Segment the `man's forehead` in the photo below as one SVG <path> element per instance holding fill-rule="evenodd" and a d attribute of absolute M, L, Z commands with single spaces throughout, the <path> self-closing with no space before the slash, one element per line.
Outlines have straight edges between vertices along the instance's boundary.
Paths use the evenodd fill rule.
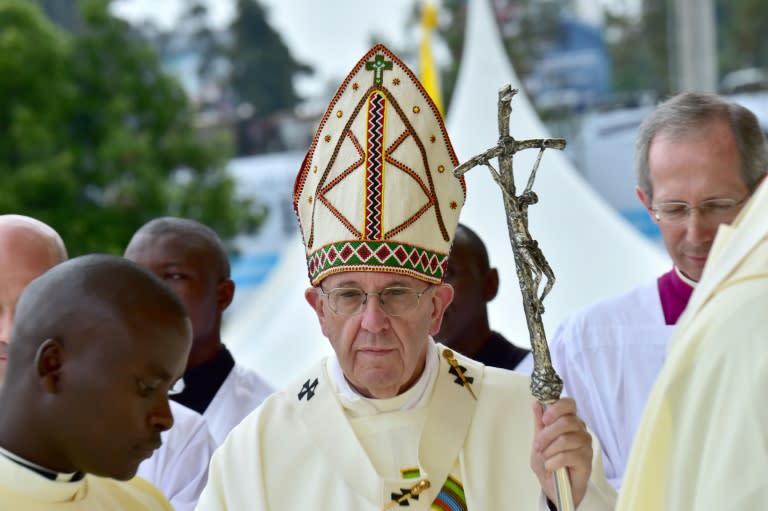
<path fill-rule="evenodd" d="M 386 272 L 341 272 L 329 276 L 324 279 L 322 283 L 323 287 L 327 288 L 346 287 L 357 287 L 361 288 L 370 287 L 375 287 L 379 288 L 395 286 L 417 287 L 422 281 L 412 277 L 396 273 Z"/>
<path fill-rule="evenodd" d="M 19 294 L 35 279 L 44 273 L 48 269 L 42 266 L 38 267 L 28 266 L 20 266 L 11 271 L 5 271 L 5 269 L 0 269 L 0 294 L 7 294 L 10 290 L 15 294 Z"/>
<path fill-rule="evenodd" d="M 16 249 L 5 250 L 0 247 L 0 286 L 9 286 L 11 285 L 25 287 L 33 280 L 52 268 L 57 263 L 50 252 L 42 250 L 35 250 L 27 251 Z"/>
<path fill-rule="evenodd" d="M 149 233 L 140 235 L 131 248 L 129 252 L 133 252 L 147 254 L 151 254 L 155 257 L 164 258 L 177 258 L 191 256 L 198 257 L 209 254 L 212 251 L 206 241 L 197 236 L 186 233 L 178 232 L 164 232 L 155 234 Z"/>

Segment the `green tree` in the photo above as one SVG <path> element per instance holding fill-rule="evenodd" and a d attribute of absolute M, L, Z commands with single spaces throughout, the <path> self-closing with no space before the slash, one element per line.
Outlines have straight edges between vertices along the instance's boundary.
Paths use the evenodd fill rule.
<path fill-rule="evenodd" d="M 715 3 L 718 23 L 719 70 L 721 75 L 740 68 L 749 67 L 757 67 L 768 68 L 768 7 L 764 0 L 719 0 Z"/>
<path fill-rule="evenodd" d="M 185 0 L 183 13 L 174 30 L 175 36 L 187 37 L 187 45 L 194 48 L 200 57 L 198 76 L 201 82 L 215 86 L 220 92 L 219 107 L 227 103 L 236 135 L 236 150 L 238 155 L 279 150 L 284 148 L 279 132 L 280 117 L 293 115 L 293 110 L 301 101 L 294 87 L 294 78 L 302 74 L 311 74 L 312 68 L 296 60 L 278 33 L 268 23 L 266 10 L 258 0 L 237 0 L 233 20 L 224 32 L 215 31 L 209 25 L 207 8 L 201 0 Z"/>
<path fill-rule="evenodd" d="M 443 0 L 441 8 L 444 14 L 440 16 L 444 21 L 438 25 L 437 32 L 445 42 L 451 54 L 451 64 L 441 71 L 442 96 L 445 103 L 445 112 L 449 111 L 457 79 L 463 47 L 466 18 L 466 0 Z M 420 19 L 415 16 L 416 20 Z"/>
<path fill-rule="evenodd" d="M 264 7 L 256 0 L 238 0 L 235 17 L 230 28 L 231 45 L 228 51 L 228 56 L 232 65 L 230 83 L 240 101 L 247 101 L 253 108 L 255 114 L 261 116 L 291 109 L 297 105 L 300 99 L 296 93 L 292 82 L 295 75 L 311 72 L 311 68 L 295 60 L 277 32 L 268 24 Z"/>
<path fill-rule="evenodd" d="M 613 69 L 614 92 L 618 94 L 640 91 L 655 91 L 662 95 L 668 93 L 672 87 L 669 71 L 670 65 L 669 59 L 666 0 L 646 0 L 642 15 L 638 18 L 606 12 L 605 28 L 608 33 L 608 47 Z"/>
<path fill-rule="evenodd" d="M 280 36 L 268 23 L 264 7 L 256 0 L 238 0 L 234 19 L 228 30 L 229 43 L 224 49 L 224 59 L 229 62 L 228 87 L 243 117 L 237 128 L 237 152 L 241 154 L 279 150 L 283 148 L 277 129 L 279 115 L 291 115 L 300 100 L 295 90 L 293 80 L 297 75 L 312 73 L 310 67 L 295 60 Z"/>
<path fill-rule="evenodd" d="M 642 89 L 653 89 L 663 96 L 674 91 L 674 78 L 672 74 L 674 59 L 674 40 L 670 36 L 671 31 L 676 30 L 671 20 L 674 4 L 668 0 L 643 0 L 641 17 L 637 20 L 609 14 L 608 29 L 614 31 L 610 50 L 614 65 L 615 84 L 618 92 Z M 715 6 L 718 54 L 718 68 L 720 76 L 734 70 L 746 67 L 768 67 L 768 8 L 763 0 L 715 0 Z"/>
<path fill-rule="evenodd" d="M 135 229 L 151 218 L 169 214 L 194 218 L 213 227 L 226 241 L 241 232 L 255 230 L 264 215 L 248 200 L 236 196 L 234 183 L 224 168 L 232 145 L 225 140 L 201 141 L 195 130 L 193 113 L 180 86 L 162 72 L 156 55 L 125 23 L 109 15 L 107 0 L 89 0 L 81 3 L 85 30 L 77 34 L 67 34 L 54 27 L 33 4 L 25 0 L 0 0 L 0 117 L 0 156 L 0 212 L 15 212 L 39 218 L 59 230 L 73 255 L 96 251 L 120 254 Z"/>

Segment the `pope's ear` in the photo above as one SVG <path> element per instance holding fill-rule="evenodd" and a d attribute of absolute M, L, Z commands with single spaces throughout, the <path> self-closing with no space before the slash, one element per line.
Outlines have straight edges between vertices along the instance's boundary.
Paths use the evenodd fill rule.
<path fill-rule="evenodd" d="M 324 313 L 322 303 L 322 299 L 317 289 L 318 288 L 310 287 L 305 290 L 304 296 L 307 302 L 310 306 L 315 312 L 322 322 Z"/>
<path fill-rule="evenodd" d="M 35 357 L 35 364 L 37 371 L 38 378 L 43 388 L 48 392 L 54 393 L 58 392 L 63 362 L 63 348 L 60 342 L 54 338 L 49 338 L 44 341 L 37 350 Z"/>
<path fill-rule="evenodd" d="M 432 297 L 433 307 L 429 334 L 433 336 L 436 335 L 440 331 L 443 315 L 448 306 L 452 302 L 454 295 L 454 288 L 449 284 L 441 284 L 435 286 L 435 290 Z"/>
<path fill-rule="evenodd" d="M 327 336 L 326 327 L 326 311 L 324 307 L 324 302 L 318 288 L 311 287 L 306 289 L 304 295 L 307 302 L 317 315 L 323 334 Z"/>

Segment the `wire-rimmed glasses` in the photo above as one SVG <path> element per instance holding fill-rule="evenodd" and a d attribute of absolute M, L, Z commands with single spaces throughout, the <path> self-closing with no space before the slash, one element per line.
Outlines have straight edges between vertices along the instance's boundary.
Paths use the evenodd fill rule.
<path fill-rule="evenodd" d="M 686 221 L 690 217 L 692 210 L 697 210 L 702 219 L 708 221 L 716 221 L 721 222 L 728 221 L 735 211 L 737 207 L 746 201 L 749 196 L 749 194 L 741 199 L 727 198 L 714 198 L 705 200 L 694 206 L 682 201 L 676 201 L 662 202 L 655 205 L 651 208 L 657 221 L 661 221 L 669 223 L 681 223 Z"/>
<path fill-rule="evenodd" d="M 370 296 L 377 296 L 384 312 L 390 316 L 396 317 L 404 315 L 418 306 L 420 298 L 433 286 L 429 285 L 422 292 L 408 287 L 396 286 L 385 288 L 378 292 L 366 292 L 359 288 L 347 287 L 334 288 L 326 292 L 320 287 L 318 288 L 320 293 L 327 298 L 331 310 L 340 315 L 349 316 L 358 314 L 362 312 Z"/>

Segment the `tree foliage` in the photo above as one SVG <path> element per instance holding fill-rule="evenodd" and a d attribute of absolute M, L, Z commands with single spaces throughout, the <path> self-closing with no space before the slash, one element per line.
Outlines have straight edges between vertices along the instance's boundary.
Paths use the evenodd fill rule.
<path fill-rule="evenodd" d="M 673 6 L 672 0 L 643 0 L 640 17 L 614 12 L 609 8 L 605 12 L 605 27 L 612 66 L 614 91 L 618 94 L 642 91 L 653 91 L 662 96 L 671 93 L 674 87 L 674 44 L 669 32 L 675 29 L 670 18 Z M 768 67 L 768 8 L 763 0 L 714 0 L 717 27 L 718 67 L 720 76 L 738 69 L 748 67 Z M 524 78 L 543 48 L 557 36 L 557 20 L 565 3 L 518 1 L 506 0 L 493 2 L 499 12 L 503 12 L 505 7 L 513 6 L 515 20 L 507 24 L 506 31 L 502 34 L 505 46 L 519 76 Z M 464 34 L 464 22 L 467 0 L 445 0 L 441 3 L 442 17 L 440 35 L 447 43 L 454 61 L 443 73 L 444 94 L 449 98 L 458 69 Z"/>
<path fill-rule="evenodd" d="M 279 133 L 280 118 L 293 115 L 294 109 L 301 101 L 294 85 L 294 79 L 301 74 L 311 74 L 313 68 L 295 60 L 279 33 L 270 26 L 267 11 L 258 0 L 237 0 L 233 20 L 224 31 L 215 30 L 209 25 L 207 8 L 202 0 L 186 0 L 181 18 L 174 29 L 174 34 L 184 36 L 200 57 L 198 76 L 201 82 L 212 85 L 219 90 L 220 98 L 234 115 L 237 155 L 251 154 L 285 149 L 285 143 Z"/>
<path fill-rule="evenodd" d="M 609 47 L 614 64 L 616 90 L 620 92 L 642 89 L 651 89 L 662 95 L 670 94 L 675 87 L 672 74 L 674 65 L 674 41 L 670 36 L 670 31 L 675 29 L 672 20 L 674 3 L 667 0 L 644 0 L 642 15 L 636 20 L 609 14 L 609 28 L 616 29 L 617 36 Z M 714 0 L 719 76 L 744 67 L 768 67 L 768 8 L 763 0 Z"/>
<path fill-rule="evenodd" d="M 232 65 L 230 83 L 238 98 L 249 103 L 257 115 L 268 115 L 273 113 L 292 109 L 299 101 L 292 82 L 294 77 L 301 73 L 309 73 L 311 68 L 296 61 L 279 35 L 267 22 L 265 10 L 257 0 L 238 0 L 236 14 L 230 29 L 231 44 L 227 54 Z"/>
<path fill-rule="evenodd" d="M 716 0 L 716 12 L 719 27 L 718 34 L 719 65 L 721 74 L 747 67 L 757 67 L 768 68 L 768 7 L 764 0 Z"/>
<path fill-rule="evenodd" d="M 156 54 L 121 21 L 109 15 L 107 0 L 82 1 L 83 32 L 69 35 L 54 27 L 31 2 L 24 0 L 0 0 L 0 118 L 0 171 L 0 213 L 13 212 L 32 216 L 52 225 L 62 235 L 72 255 L 93 252 L 121 253 L 133 232 L 148 219 L 164 215 L 188 216 L 210 225 L 225 239 L 257 227 L 263 215 L 249 201 L 236 196 L 234 183 L 224 169 L 231 145 L 225 140 L 202 141 L 196 133 L 193 114 L 181 86 L 162 72 Z"/>

